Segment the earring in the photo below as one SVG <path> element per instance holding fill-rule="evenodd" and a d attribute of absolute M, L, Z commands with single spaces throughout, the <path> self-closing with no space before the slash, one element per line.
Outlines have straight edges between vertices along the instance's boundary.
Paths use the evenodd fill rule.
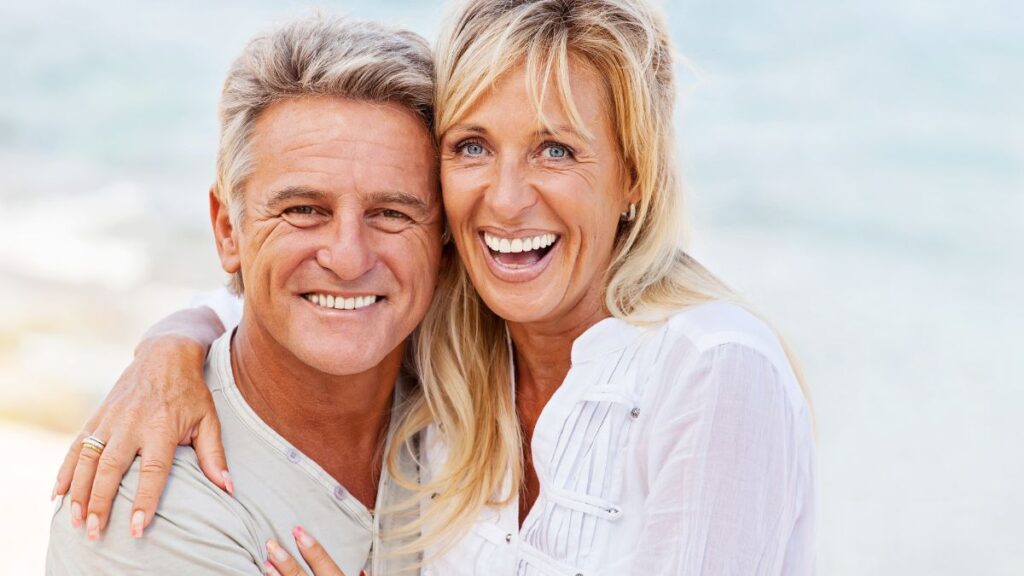
<path fill-rule="evenodd" d="M 452 238 L 450 230 L 446 225 L 442 234 L 441 239 L 443 245 L 446 245 L 451 242 Z"/>
<path fill-rule="evenodd" d="M 632 222 L 636 217 L 636 203 L 630 203 L 628 211 L 620 212 L 620 221 L 625 222 Z"/>

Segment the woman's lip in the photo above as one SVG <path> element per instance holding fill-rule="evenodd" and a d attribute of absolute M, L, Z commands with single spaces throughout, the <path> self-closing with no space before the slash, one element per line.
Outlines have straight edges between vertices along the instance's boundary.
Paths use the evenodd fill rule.
<path fill-rule="evenodd" d="M 514 268 L 503 265 L 493 257 L 483 238 L 483 234 L 478 234 L 477 239 L 484 258 L 491 273 L 499 279 L 507 282 L 518 283 L 531 281 L 541 275 L 546 269 L 552 258 L 552 254 L 560 247 L 560 237 L 542 258 L 532 265 Z"/>

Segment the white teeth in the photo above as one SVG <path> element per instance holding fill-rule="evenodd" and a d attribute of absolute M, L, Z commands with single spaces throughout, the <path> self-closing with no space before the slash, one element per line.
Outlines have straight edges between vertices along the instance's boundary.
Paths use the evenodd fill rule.
<path fill-rule="evenodd" d="M 345 298 L 338 296 L 318 294 L 307 294 L 306 299 L 319 306 L 326 308 L 331 308 L 341 310 L 354 310 L 363 308 L 374 304 L 377 300 L 377 295 L 371 295 Z"/>
<path fill-rule="evenodd" d="M 506 239 L 498 237 L 485 233 L 484 238 L 485 243 L 492 251 L 503 253 L 514 253 L 527 252 L 547 247 L 551 245 L 558 239 L 557 235 L 551 233 L 525 238 Z"/>

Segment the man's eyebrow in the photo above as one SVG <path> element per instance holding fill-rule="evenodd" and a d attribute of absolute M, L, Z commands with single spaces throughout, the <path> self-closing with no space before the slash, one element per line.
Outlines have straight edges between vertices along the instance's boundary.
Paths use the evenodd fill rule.
<path fill-rule="evenodd" d="M 290 186 L 273 192 L 266 205 L 271 208 L 299 199 L 317 201 L 326 201 L 328 195 L 324 192 L 313 188 L 302 186 Z"/>
<path fill-rule="evenodd" d="M 430 211 L 430 205 L 425 201 L 415 195 L 406 192 L 389 190 L 374 192 L 367 194 L 367 199 L 373 203 L 380 204 L 392 204 L 404 206 L 425 214 Z"/>

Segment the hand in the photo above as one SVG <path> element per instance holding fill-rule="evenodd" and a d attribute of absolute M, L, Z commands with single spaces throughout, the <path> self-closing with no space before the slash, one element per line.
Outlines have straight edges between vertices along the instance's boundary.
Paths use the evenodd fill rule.
<path fill-rule="evenodd" d="M 144 529 L 151 522 L 168 476 L 177 444 L 191 444 L 195 447 L 201 468 L 206 476 L 223 490 L 234 493 L 220 438 L 220 426 L 209 390 L 204 381 L 203 369 L 206 353 L 203 339 L 164 334 L 145 340 L 137 349 L 135 359 L 122 375 L 98 411 L 89 421 L 71 447 L 58 474 L 52 497 L 70 492 L 73 527 L 78 528 L 85 522 L 88 538 L 95 540 L 107 524 L 109 512 L 122 478 L 137 456 L 141 456 L 140 480 L 130 522 L 132 536 L 141 537 Z M 90 449 L 82 449 L 81 440 L 89 434 L 107 442 L 102 454 Z"/>
<path fill-rule="evenodd" d="M 313 576 L 344 576 L 344 574 L 329 556 L 322 546 L 300 526 L 294 529 L 292 534 L 303 558 L 313 571 Z M 268 555 L 270 559 L 264 566 L 266 573 L 272 576 L 307 576 L 307 574 L 284 548 L 274 540 L 269 540 L 267 544 Z"/>

